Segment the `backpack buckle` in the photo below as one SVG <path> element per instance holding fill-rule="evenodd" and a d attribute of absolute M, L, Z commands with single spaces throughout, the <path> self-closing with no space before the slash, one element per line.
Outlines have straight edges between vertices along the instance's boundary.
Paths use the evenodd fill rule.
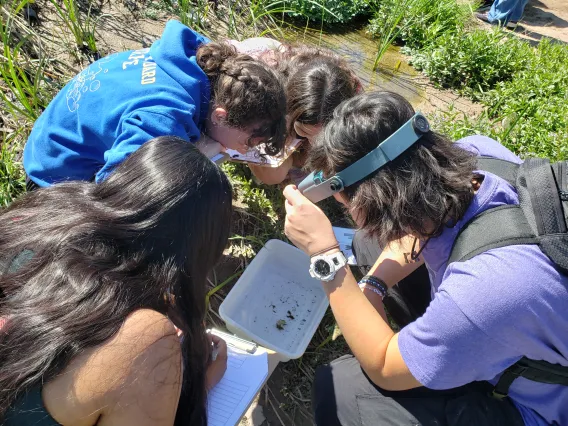
<path fill-rule="evenodd" d="M 561 191 L 563 190 L 559 191 L 559 195 L 561 200 L 564 201 L 568 201 L 568 191 Z"/>

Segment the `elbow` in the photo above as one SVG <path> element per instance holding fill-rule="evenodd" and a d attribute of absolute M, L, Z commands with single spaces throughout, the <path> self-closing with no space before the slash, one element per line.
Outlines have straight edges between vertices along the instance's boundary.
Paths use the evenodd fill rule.
<path fill-rule="evenodd" d="M 378 387 L 387 391 L 401 391 L 411 389 L 421 385 L 412 375 L 399 353 L 393 353 L 398 351 L 398 347 L 393 348 L 392 342 L 397 343 L 397 339 L 391 339 L 385 347 L 378 347 L 374 354 L 366 360 L 365 364 L 361 363 L 362 367 L 369 379 Z"/>
<path fill-rule="evenodd" d="M 394 390 L 392 381 L 386 376 L 384 367 L 384 363 L 378 362 L 373 362 L 366 365 L 362 367 L 365 373 L 372 382 L 373 384 L 382 389 L 390 391 Z"/>
<path fill-rule="evenodd" d="M 385 391 L 396 391 L 407 390 L 398 383 L 398 385 L 395 381 L 385 375 L 383 371 L 373 371 L 369 370 L 369 371 L 365 370 L 365 372 L 374 385 Z"/>
<path fill-rule="evenodd" d="M 264 184 L 269 185 L 276 185 L 282 183 L 285 179 L 287 175 L 286 171 L 283 173 L 276 169 L 262 170 L 267 168 L 261 167 L 256 167 L 252 165 L 249 165 L 250 170 L 251 170 L 255 177 L 259 180 Z"/>

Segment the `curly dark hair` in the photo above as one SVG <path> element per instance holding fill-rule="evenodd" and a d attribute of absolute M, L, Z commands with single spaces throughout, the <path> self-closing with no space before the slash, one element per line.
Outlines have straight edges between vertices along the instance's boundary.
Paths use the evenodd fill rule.
<path fill-rule="evenodd" d="M 206 425 L 206 367 L 209 354 L 204 323 L 206 311 L 205 300 L 207 275 L 221 256 L 228 239 L 232 210 L 232 190 L 226 175 L 191 144 L 178 138 L 166 136 L 150 140 L 122 163 L 108 179 L 100 184 L 81 182 L 64 183 L 28 193 L 0 214 L 0 250 L 4 265 L 0 270 L 0 318 L 8 320 L 0 333 L 0 420 L 18 396 L 53 379 L 82 351 L 102 344 L 117 333 L 128 316 L 136 310 L 148 308 L 168 316 L 184 335 L 181 345 L 184 363 L 182 389 L 175 425 Z M 21 255 L 32 252 L 32 256 L 21 262 Z M 13 268 L 14 260 L 20 260 L 19 268 Z"/>
<path fill-rule="evenodd" d="M 382 246 L 410 234 L 426 238 L 439 234 L 449 219 L 459 220 L 468 208 L 473 196 L 471 180 L 476 163 L 474 155 L 462 149 L 440 134 L 430 131 L 421 138 L 416 144 L 395 160 L 361 181 L 344 189 L 342 193 L 347 199 L 350 212 L 370 235 L 377 239 Z M 334 113 L 334 117 L 327 125 L 310 151 L 307 168 L 311 170 L 322 170 L 326 177 L 344 169 L 371 151 L 408 121 L 416 113 L 409 102 L 398 94 L 383 91 L 361 94 L 341 104 Z"/>
<path fill-rule="evenodd" d="M 255 131 L 252 137 L 261 137 L 265 139 L 266 150 L 269 155 L 276 155 L 283 150 L 286 137 L 286 99 L 283 82 L 280 76 L 269 68 L 264 62 L 254 59 L 248 55 L 238 53 L 235 47 L 227 43 L 218 43 L 212 42 L 200 46 L 197 51 L 197 63 L 210 80 L 213 101 L 227 110 L 227 123 L 232 126 L 242 128 L 261 123 L 261 127 Z"/>

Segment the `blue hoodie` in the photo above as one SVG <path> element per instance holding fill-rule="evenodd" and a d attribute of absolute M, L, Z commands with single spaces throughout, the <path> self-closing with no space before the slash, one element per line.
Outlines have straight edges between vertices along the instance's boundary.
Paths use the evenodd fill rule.
<path fill-rule="evenodd" d="M 200 138 L 202 125 L 208 114 L 210 95 L 209 79 L 196 62 L 196 51 L 200 44 L 209 43 L 208 39 L 176 21 L 169 21 L 160 40 L 154 42 L 150 48 L 113 54 L 97 61 L 84 70 L 68 83 L 52 101 L 36 122 L 24 150 L 24 168 L 30 179 L 41 187 L 65 180 L 95 180 L 100 183 L 130 154 L 151 138 L 167 135 L 174 135 L 194 143 Z"/>

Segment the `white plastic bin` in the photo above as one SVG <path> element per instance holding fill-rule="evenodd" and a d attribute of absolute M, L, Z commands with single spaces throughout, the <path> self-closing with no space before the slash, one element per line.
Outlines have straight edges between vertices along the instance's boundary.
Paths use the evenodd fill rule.
<path fill-rule="evenodd" d="M 328 300 L 319 281 L 312 278 L 309 274 L 310 261 L 308 256 L 293 246 L 278 240 L 269 240 L 249 265 L 221 305 L 219 312 L 229 330 L 239 336 L 253 341 L 280 354 L 280 361 L 298 358 L 302 356 L 322 319 L 328 306 Z"/>

